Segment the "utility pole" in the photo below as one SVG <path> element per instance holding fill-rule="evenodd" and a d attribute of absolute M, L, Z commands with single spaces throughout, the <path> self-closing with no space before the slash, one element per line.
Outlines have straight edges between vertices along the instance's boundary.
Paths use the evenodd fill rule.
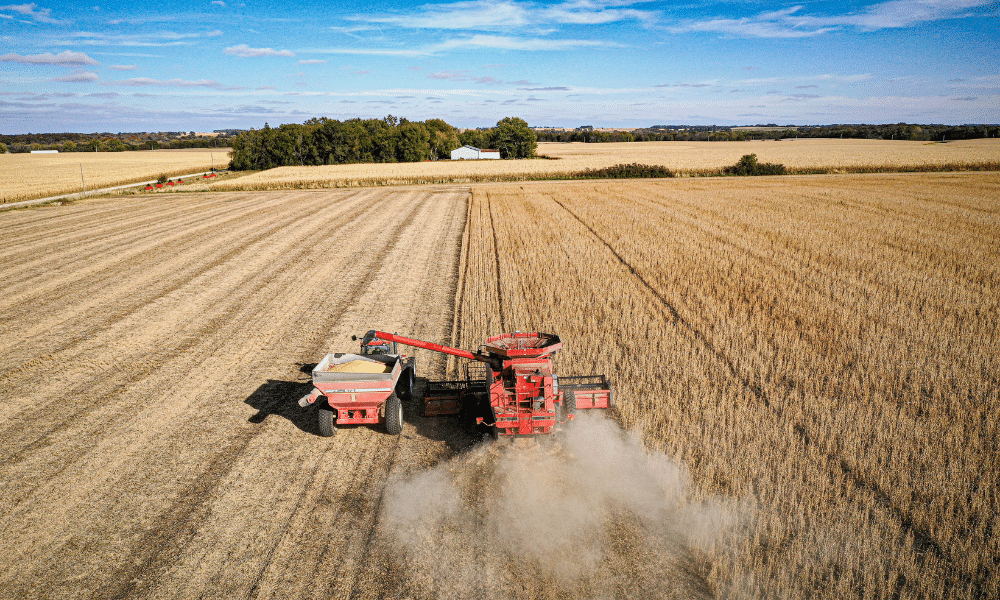
<path fill-rule="evenodd" d="M 85 197 L 86 193 L 86 189 L 82 163 L 80 163 L 80 167 L 81 179 L 83 190 L 83 194 Z"/>

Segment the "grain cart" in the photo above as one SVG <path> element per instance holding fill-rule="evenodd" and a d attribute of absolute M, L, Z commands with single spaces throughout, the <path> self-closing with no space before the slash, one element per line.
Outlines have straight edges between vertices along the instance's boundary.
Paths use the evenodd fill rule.
<path fill-rule="evenodd" d="M 514 332 L 491 337 L 475 352 L 371 330 L 370 338 L 423 348 L 468 359 L 465 380 L 457 381 L 430 382 L 425 393 L 424 415 L 464 414 L 478 425 L 488 427 L 493 435 L 515 436 L 550 433 L 555 425 L 573 418 L 578 409 L 607 409 L 613 406 L 613 395 L 606 377 L 602 375 L 559 377 L 553 373 L 552 356 L 563 346 L 560 338 L 555 334 Z"/>
<path fill-rule="evenodd" d="M 384 424 L 387 433 L 398 435 L 402 430 L 403 420 L 401 398 L 409 399 L 412 395 L 414 380 L 415 358 L 398 354 L 396 343 L 373 338 L 371 331 L 361 340 L 360 354 L 340 353 L 328 354 L 312 371 L 313 391 L 299 400 L 300 407 L 318 404 L 318 422 L 320 434 L 327 437 L 335 435 L 337 425 L 370 424 Z"/>

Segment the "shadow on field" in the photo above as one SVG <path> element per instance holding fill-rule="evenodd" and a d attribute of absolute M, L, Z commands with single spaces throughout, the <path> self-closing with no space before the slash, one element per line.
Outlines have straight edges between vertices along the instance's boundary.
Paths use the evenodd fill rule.
<path fill-rule="evenodd" d="M 312 384 L 308 381 L 287 381 L 270 379 L 255 390 L 244 402 L 259 412 L 249 418 L 249 422 L 256 424 L 262 423 L 269 415 L 275 415 L 283 417 L 291 422 L 302 431 L 316 436 L 320 436 L 315 407 L 303 408 L 298 405 L 298 400 L 312 390 Z"/>
<path fill-rule="evenodd" d="M 423 416 L 423 409 L 424 396 L 429 382 L 427 378 L 416 376 L 415 381 L 415 391 L 413 399 L 404 403 L 404 421 L 410 427 L 404 428 L 403 435 L 413 435 L 431 440 L 444 442 L 454 452 L 460 452 L 469 449 L 482 440 L 482 434 L 476 431 L 475 426 L 468 423 L 463 415 Z"/>
<path fill-rule="evenodd" d="M 298 400 L 313 389 L 310 381 L 293 381 L 269 379 L 255 390 L 244 402 L 259 412 L 249 417 L 249 422 L 260 425 L 270 414 L 285 418 L 302 431 L 320 437 L 316 405 L 305 408 L 298 406 Z M 453 451 L 458 452 L 470 448 L 482 439 L 482 435 L 457 415 L 424 417 L 423 412 L 423 400 L 428 380 L 422 377 L 416 377 L 414 399 L 403 402 L 404 422 L 403 436 L 424 438 L 435 441 L 442 441 Z M 299 364 L 301 373 L 311 375 L 315 363 Z M 384 434 L 384 427 L 377 425 L 349 425 L 340 428 L 369 427 Z"/>

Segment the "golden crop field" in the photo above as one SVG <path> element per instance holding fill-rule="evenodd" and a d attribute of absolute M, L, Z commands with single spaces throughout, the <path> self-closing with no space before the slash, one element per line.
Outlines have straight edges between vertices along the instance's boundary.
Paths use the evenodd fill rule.
<path fill-rule="evenodd" d="M 80 192 L 85 181 L 88 190 L 154 179 L 163 173 L 173 176 L 209 170 L 213 164 L 218 168 L 228 166 L 228 149 L 192 149 L 118 152 L 81 152 L 50 154 L 0 154 L 0 204 L 45 197 Z"/>
<path fill-rule="evenodd" d="M 0 213 L 0 273 L 6 284 L 0 328 L 0 502 L 0 597 L 259 598 L 722 598 L 994 598 L 1000 596 L 1000 468 L 1000 358 L 1000 173 L 928 173 L 519 183 L 359 189 L 117 196 Z M 461 418 L 424 416 L 419 401 L 405 403 L 403 435 L 388 435 L 379 427 L 343 427 L 335 437 L 320 437 L 315 409 L 301 409 L 296 401 L 312 389 L 310 371 L 326 353 L 355 351 L 351 336 L 372 327 L 475 350 L 487 335 L 515 330 L 556 332 L 565 343 L 554 364 L 559 375 L 607 374 L 617 403 L 607 418 L 587 412 L 552 436 L 524 444 L 485 443 Z M 405 349 L 418 358 L 418 398 L 428 380 L 458 377 L 458 361 L 424 349 Z"/>
<path fill-rule="evenodd" d="M 740 598 L 983 598 L 999 596 L 1000 448 L 1000 183 L 998 174 L 903 174 L 848 176 L 799 176 L 768 180 L 679 179 L 650 182 L 568 182 L 483 185 L 474 188 L 461 281 L 457 340 L 473 348 L 486 334 L 517 329 L 559 332 L 568 347 L 557 360 L 559 373 L 606 373 L 613 379 L 619 419 L 626 428 L 640 430 L 649 446 L 665 450 L 689 471 L 703 502 L 728 502 L 740 519 L 736 533 L 701 548 L 691 568 L 709 584 L 713 596 Z"/>
<path fill-rule="evenodd" d="M 721 168 L 735 163 L 742 155 L 756 153 L 760 162 L 778 162 L 794 168 L 904 167 L 915 165 L 950 165 L 1000 163 L 1000 139 L 987 139 L 938 143 L 899 141 L 804 139 L 795 141 L 699 142 L 583 143 L 539 143 L 538 154 L 551 159 L 518 160 L 442 161 L 415 163 L 329 165 L 314 167 L 281 167 L 214 184 L 211 188 L 219 190 L 239 190 L 288 189 L 424 183 L 468 183 L 566 176 L 585 169 L 603 168 L 623 163 L 657 164 L 682 172 Z"/>

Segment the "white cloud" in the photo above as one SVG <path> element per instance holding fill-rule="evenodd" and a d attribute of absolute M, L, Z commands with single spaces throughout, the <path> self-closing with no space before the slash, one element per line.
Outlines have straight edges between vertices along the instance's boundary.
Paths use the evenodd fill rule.
<path fill-rule="evenodd" d="M 77 44 L 96 46 L 153 47 L 163 47 L 187 45 L 189 40 L 197 40 L 209 37 L 217 37 L 224 34 L 220 29 L 206 32 L 185 32 L 163 31 L 135 34 L 110 34 L 87 31 L 80 31 L 69 34 L 72 41 L 61 42 L 66 45 Z"/>
<path fill-rule="evenodd" d="M 241 44 L 236 46 L 226 48 L 225 54 L 245 58 L 271 56 L 290 57 L 294 57 L 295 53 L 289 50 L 275 50 L 271 48 L 252 48 L 245 44 Z"/>
<path fill-rule="evenodd" d="M 325 48 L 302 50 L 309 53 L 372 55 L 383 56 L 430 56 L 444 51 L 466 49 L 488 49 L 522 51 L 558 51 L 581 47 L 617 47 L 615 43 L 596 40 L 531 38 L 478 34 L 473 36 L 449 39 L 439 43 L 423 47 L 399 50 L 387 49 Z"/>
<path fill-rule="evenodd" d="M 212 0 L 211 5 L 216 5 L 222 7 L 226 7 L 226 3 L 222 0 Z"/>
<path fill-rule="evenodd" d="M 105 85 L 121 85 L 137 87 L 147 86 L 168 87 L 179 87 L 183 88 L 192 87 L 205 87 L 217 89 L 235 89 L 226 86 L 214 80 L 185 81 L 181 79 L 161 80 L 143 77 L 124 80 L 104 82 Z"/>
<path fill-rule="evenodd" d="M 596 40 L 531 38 L 478 34 L 470 37 L 451 39 L 429 47 L 427 51 L 432 53 L 444 50 L 467 48 L 486 48 L 508 50 L 537 51 L 550 50 L 563 50 L 578 47 L 607 47 L 617 45 L 612 43 Z"/>
<path fill-rule="evenodd" d="M 577 24 L 592 25 L 631 20 L 637 20 L 651 24 L 659 18 L 659 13 L 651 11 L 631 9 L 605 8 L 587 0 L 572 2 L 567 2 L 539 10 L 537 14 L 546 20 L 562 24 Z"/>
<path fill-rule="evenodd" d="M 906 27 L 925 22 L 971 16 L 967 9 L 992 3 L 979 0 L 891 0 L 873 5 L 861 12 L 847 15 L 831 17 L 800 17 L 792 21 L 799 21 L 804 26 L 825 25 L 848 25 L 871 31 L 881 29 Z"/>
<path fill-rule="evenodd" d="M 798 84 L 816 81 L 836 83 L 856 83 L 871 80 L 874 75 L 866 73 L 849 75 L 828 74 L 797 76 L 746 79 L 734 81 L 735 84 Z"/>
<path fill-rule="evenodd" d="M 445 29 L 466 29 L 483 30 L 526 25 L 530 22 L 527 9 L 517 3 L 508 1 L 492 2 L 484 0 L 473 0 L 448 4 L 422 6 L 420 14 L 405 14 L 385 16 L 374 16 L 368 15 L 350 18 L 358 21 L 390 24 L 408 28 Z"/>
<path fill-rule="evenodd" d="M 750 37 L 775 38 L 795 38 L 810 37 L 847 28 L 855 28 L 864 31 L 909 27 L 927 22 L 972 16 L 968 9 L 989 4 L 983 0 L 891 0 L 869 6 L 861 11 L 842 15 L 824 16 L 812 16 L 803 13 L 804 6 L 799 5 L 775 11 L 764 12 L 752 17 L 730 18 L 688 19 L 666 28 L 673 33 L 698 32 L 712 32 Z"/>
<path fill-rule="evenodd" d="M 457 72 L 451 71 L 443 71 L 445 72 L 440 72 L 429 74 L 427 78 L 441 80 L 447 80 L 464 81 L 468 79 L 469 75 L 469 71 L 461 71 Z"/>
<path fill-rule="evenodd" d="M 98 62 L 84 53 L 68 51 L 64 51 L 58 54 L 53 54 L 49 52 L 35 55 L 22 55 L 11 53 L 0 55 L 0 62 L 15 62 L 23 64 L 45 64 L 74 67 L 99 65 Z"/>
<path fill-rule="evenodd" d="M 541 6 L 531 3 L 508 0 L 472 0 L 441 4 L 422 5 L 416 13 L 353 16 L 348 19 L 366 23 L 378 23 L 413 29 L 464 30 L 508 30 L 513 27 L 530 26 L 536 28 L 549 24 L 595 25 L 630 20 L 639 20 L 650 24 L 659 18 L 659 12 L 631 9 L 612 8 L 618 3 L 587 0 L 572 0 L 549 6 Z"/>
<path fill-rule="evenodd" d="M 307 59 L 305 60 L 299 60 L 299 64 L 303 65 L 320 64 L 326 64 L 327 62 L 326 60 L 318 59 Z"/>
<path fill-rule="evenodd" d="M 133 64 L 134 65 L 110 65 L 109 68 L 114 70 L 123 71 L 128 71 L 135 70 L 138 66 Z"/>
<path fill-rule="evenodd" d="M 51 16 L 51 9 L 43 9 L 37 10 L 37 5 L 33 3 L 27 4 L 0 6 L 0 10 L 17 12 L 36 21 L 49 24 L 62 24 L 68 22 L 56 19 Z"/>
<path fill-rule="evenodd" d="M 51 79 L 51 81 L 58 82 L 75 82 L 79 83 L 84 82 L 92 82 L 99 81 L 100 77 L 96 73 L 82 70 L 78 70 L 68 75 Z"/>

